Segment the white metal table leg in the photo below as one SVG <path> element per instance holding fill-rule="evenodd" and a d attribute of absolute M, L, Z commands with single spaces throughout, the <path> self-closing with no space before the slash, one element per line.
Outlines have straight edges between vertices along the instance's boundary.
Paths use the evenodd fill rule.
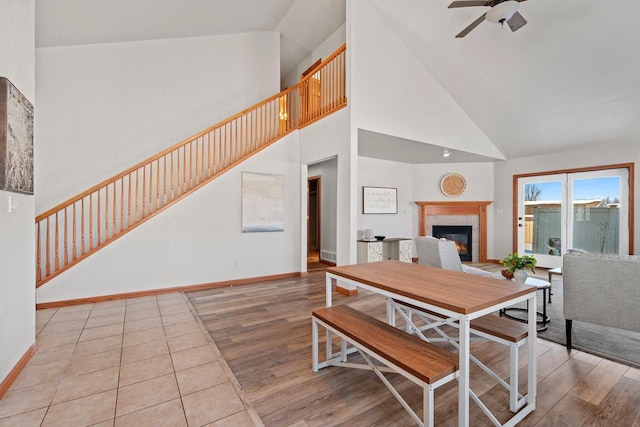
<path fill-rule="evenodd" d="M 328 273 L 326 276 L 326 307 L 332 307 L 332 289 L 333 279 Z M 333 356 L 332 343 L 332 336 L 331 332 L 328 328 L 326 334 L 326 360 L 331 360 Z"/>
<path fill-rule="evenodd" d="M 536 405 L 537 383 L 537 359 L 536 355 L 537 337 L 537 329 L 536 325 L 537 315 L 537 293 L 533 292 L 530 304 L 531 308 L 528 313 L 528 376 L 528 390 L 527 403 L 532 406 L 531 411 L 535 410 Z"/>
<path fill-rule="evenodd" d="M 470 351 L 470 321 L 468 316 L 463 316 L 459 321 L 459 376 L 458 380 L 459 384 L 458 421 L 460 427 L 469 427 L 469 394 L 470 386 L 469 382 L 470 374 L 470 361 L 469 357 Z"/>
<path fill-rule="evenodd" d="M 511 412 L 515 413 L 519 410 L 518 401 L 518 386 L 519 382 L 518 377 L 518 346 L 513 344 L 509 346 L 510 350 L 510 408 Z"/>
<path fill-rule="evenodd" d="M 312 318 L 312 362 L 313 372 L 318 372 L 319 367 L 318 364 L 318 325 L 314 318 Z"/>

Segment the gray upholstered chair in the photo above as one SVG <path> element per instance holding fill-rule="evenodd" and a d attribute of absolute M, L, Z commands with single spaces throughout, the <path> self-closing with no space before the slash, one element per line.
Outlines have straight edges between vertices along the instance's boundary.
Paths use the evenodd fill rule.
<path fill-rule="evenodd" d="M 564 316 L 566 323 L 566 333 L 567 349 L 572 348 L 572 320 L 631 331 L 640 332 L 640 317 L 637 312 L 640 305 L 640 256 L 616 255 L 585 253 L 566 253 L 563 258 L 563 268 Z"/>
<path fill-rule="evenodd" d="M 434 238 L 430 236 L 415 238 L 417 255 L 419 264 L 450 270 L 490 277 L 503 279 L 502 275 L 492 273 L 478 268 L 462 264 L 454 242 L 450 240 Z"/>

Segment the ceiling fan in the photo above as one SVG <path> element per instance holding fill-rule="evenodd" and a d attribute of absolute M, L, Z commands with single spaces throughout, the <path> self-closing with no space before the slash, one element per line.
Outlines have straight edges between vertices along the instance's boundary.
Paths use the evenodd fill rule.
<path fill-rule="evenodd" d="M 516 31 L 527 23 L 523 16 L 518 11 L 519 3 L 527 0 L 460 0 L 451 3 L 447 8 L 454 8 L 478 6 L 486 6 L 492 8 L 485 13 L 456 35 L 456 38 L 461 38 L 465 36 L 482 22 L 486 19 L 491 22 L 503 25 L 506 21 L 512 32 Z"/>

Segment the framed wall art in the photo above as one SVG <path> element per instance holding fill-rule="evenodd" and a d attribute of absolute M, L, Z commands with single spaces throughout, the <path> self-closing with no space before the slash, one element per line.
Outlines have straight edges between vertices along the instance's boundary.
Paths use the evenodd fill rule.
<path fill-rule="evenodd" d="M 397 203 L 397 188 L 375 187 L 369 187 L 363 186 L 363 214 L 398 214 Z"/>
<path fill-rule="evenodd" d="M 0 190 L 10 191 L 29 194 L 33 194 L 34 179 L 33 168 L 33 106 L 25 96 L 5 77 L 0 77 Z"/>
<path fill-rule="evenodd" d="M 242 232 L 275 232 L 284 231 L 285 202 L 284 197 L 284 175 L 254 173 L 242 172 Z"/>

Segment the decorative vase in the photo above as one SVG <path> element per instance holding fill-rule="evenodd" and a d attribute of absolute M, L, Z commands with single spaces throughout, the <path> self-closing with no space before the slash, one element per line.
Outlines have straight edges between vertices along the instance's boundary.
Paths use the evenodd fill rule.
<path fill-rule="evenodd" d="M 515 278 L 516 283 L 523 284 L 524 284 L 528 277 L 528 274 L 523 270 L 515 270 L 513 274 L 514 280 Z"/>
<path fill-rule="evenodd" d="M 513 273 L 506 269 L 502 269 L 504 270 L 501 270 L 501 274 L 506 278 L 510 280 L 511 279 L 513 278 Z"/>

